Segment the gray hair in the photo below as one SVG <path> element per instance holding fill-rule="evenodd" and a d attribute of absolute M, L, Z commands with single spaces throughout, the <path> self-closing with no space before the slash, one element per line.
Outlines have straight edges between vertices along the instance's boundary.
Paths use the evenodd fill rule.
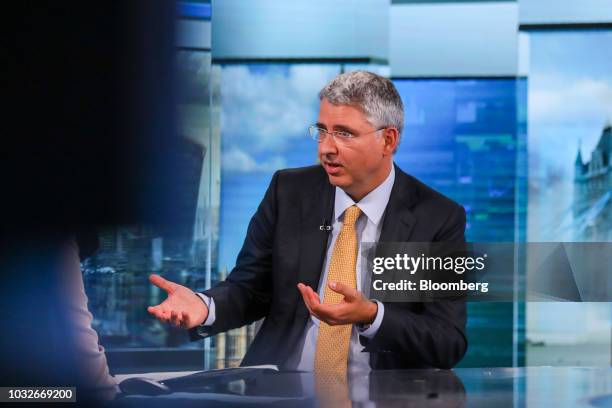
<path fill-rule="evenodd" d="M 354 71 L 341 74 L 330 81 L 319 93 L 319 100 L 325 99 L 333 105 L 350 105 L 362 110 L 370 124 L 376 128 L 391 127 L 396 128 L 401 136 L 404 124 L 404 110 L 401 98 L 393 83 L 388 79 L 368 71 Z"/>

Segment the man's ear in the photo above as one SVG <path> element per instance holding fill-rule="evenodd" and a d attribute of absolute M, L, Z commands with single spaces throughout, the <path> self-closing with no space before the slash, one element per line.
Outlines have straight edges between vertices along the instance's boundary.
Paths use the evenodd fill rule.
<path fill-rule="evenodd" d="M 397 129 L 393 127 L 388 128 L 384 129 L 382 137 L 384 141 L 384 148 L 383 153 L 386 157 L 386 155 L 392 155 L 395 151 L 398 145 L 399 141 L 399 133 Z"/>

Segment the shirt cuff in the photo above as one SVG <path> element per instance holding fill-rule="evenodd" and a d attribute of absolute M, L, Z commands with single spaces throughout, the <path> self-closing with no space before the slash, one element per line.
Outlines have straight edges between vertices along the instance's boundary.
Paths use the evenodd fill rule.
<path fill-rule="evenodd" d="M 368 328 L 364 330 L 359 332 L 359 335 L 363 336 L 369 339 L 373 338 L 376 334 L 381 325 L 384 314 L 384 306 L 382 302 L 375 300 L 377 304 L 377 313 L 375 318 L 372 324 Z"/>
<path fill-rule="evenodd" d="M 201 298 L 206 305 L 208 309 L 208 315 L 206 319 L 200 326 L 212 326 L 215 321 L 216 317 L 215 310 L 215 304 L 214 299 L 202 293 L 194 293 L 197 295 Z"/>

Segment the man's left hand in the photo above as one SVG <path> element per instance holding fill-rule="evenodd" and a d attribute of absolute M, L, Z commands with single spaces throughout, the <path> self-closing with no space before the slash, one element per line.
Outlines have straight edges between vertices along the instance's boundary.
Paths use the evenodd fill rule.
<path fill-rule="evenodd" d="M 344 296 L 344 298 L 340 303 L 334 304 L 327 304 L 321 303 L 319 296 L 312 288 L 301 283 L 298 284 L 298 288 L 303 298 L 305 304 L 311 314 L 320 320 L 330 325 L 357 324 L 371 324 L 375 319 L 378 309 L 377 304 L 365 298 L 361 292 L 343 283 L 330 281 L 328 284 L 328 290 L 332 290 Z"/>

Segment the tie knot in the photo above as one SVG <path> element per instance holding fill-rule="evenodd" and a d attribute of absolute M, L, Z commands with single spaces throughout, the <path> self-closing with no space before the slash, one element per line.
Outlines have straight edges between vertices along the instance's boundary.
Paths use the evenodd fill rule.
<path fill-rule="evenodd" d="M 360 208 L 355 205 L 352 205 L 352 206 L 345 210 L 343 225 L 346 226 L 354 226 L 361 213 L 361 212 Z"/>

